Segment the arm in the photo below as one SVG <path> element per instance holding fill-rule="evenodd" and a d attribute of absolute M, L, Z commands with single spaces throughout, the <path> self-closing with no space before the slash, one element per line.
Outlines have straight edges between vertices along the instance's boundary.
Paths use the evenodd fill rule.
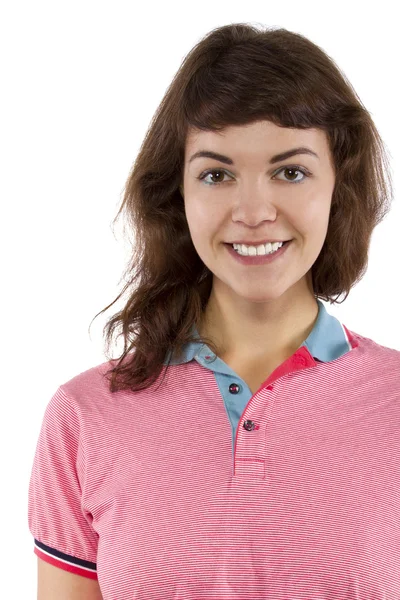
<path fill-rule="evenodd" d="M 98 581 L 93 579 L 71 573 L 63 569 L 54 566 L 38 557 L 38 579 L 37 600 L 83 600 L 103 600 Z"/>

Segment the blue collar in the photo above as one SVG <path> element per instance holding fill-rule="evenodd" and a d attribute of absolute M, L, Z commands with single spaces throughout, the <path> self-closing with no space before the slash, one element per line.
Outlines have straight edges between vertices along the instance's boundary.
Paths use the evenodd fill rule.
<path fill-rule="evenodd" d="M 318 317 L 311 332 L 302 345 L 306 347 L 311 355 L 316 359 L 323 362 L 329 362 L 338 358 L 352 349 L 352 347 L 342 323 L 335 317 L 327 312 L 323 303 L 317 298 L 318 308 Z M 171 365 L 183 364 L 188 362 L 195 358 L 202 363 L 205 356 L 215 356 L 206 344 L 199 342 L 190 342 L 184 348 L 180 357 L 170 362 Z M 167 364 L 171 354 L 169 351 L 163 365 Z M 196 337 L 199 337 L 195 325 L 192 330 Z"/>

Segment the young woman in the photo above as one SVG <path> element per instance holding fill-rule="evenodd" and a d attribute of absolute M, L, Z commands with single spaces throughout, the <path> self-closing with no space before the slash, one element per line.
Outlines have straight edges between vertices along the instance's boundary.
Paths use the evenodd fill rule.
<path fill-rule="evenodd" d="M 108 345 L 118 327 L 125 343 L 122 355 L 92 368 L 61 384 L 47 406 L 34 460 L 29 491 L 29 524 L 39 565 L 39 599 L 54 598 L 119 599 L 306 599 L 373 598 L 377 600 L 400 597 L 400 353 L 350 330 L 327 311 L 321 300 L 334 304 L 365 274 L 372 232 L 390 210 L 393 189 L 384 145 L 370 115 L 337 65 L 323 50 L 301 35 L 282 29 L 261 29 L 245 24 L 233 24 L 210 31 L 189 53 L 167 91 L 146 136 L 128 180 L 122 208 L 135 235 L 125 288 L 113 303 L 128 291 L 125 307 L 106 323 Z"/>

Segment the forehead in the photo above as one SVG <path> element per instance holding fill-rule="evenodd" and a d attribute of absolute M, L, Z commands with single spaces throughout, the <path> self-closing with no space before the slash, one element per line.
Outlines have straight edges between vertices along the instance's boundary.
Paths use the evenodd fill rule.
<path fill-rule="evenodd" d="M 266 155 L 281 151 L 285 151 L 291 147 L 303 145 L 308 146 L 320 155 L 326 153 L 328 149 L 328 141 L 325 131 L 316 128 L 302 129 L 281 127 L 269 121 L 259 121 L 254 123 L 237 126 L 229 126 L 220 131 L 205 131 L 192 128 L 188 130 L 185 147 L 185 158 L 189 159 L 189 153 L 202 149 L 228 149 L 238 153 L 238 159 L 241 151 L 245 151 L 246 155 L 253 154 L 262 154 Z"/>

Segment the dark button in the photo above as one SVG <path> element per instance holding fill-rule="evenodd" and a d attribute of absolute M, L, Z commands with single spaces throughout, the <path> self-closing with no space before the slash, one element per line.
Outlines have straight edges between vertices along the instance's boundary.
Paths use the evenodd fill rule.
<path fill-rule="evenodd" d="M 243 422 L 243 428 L 247 430 L 247 431 L 251 431 L 255 428 L 255 424 L 254 421 L 250 420 L 247 420 Z"/>
<path fill-rule="evenodd" d="M 239 393 L 241 389 L 239 385 L 235 383 L 231 383 L 229 387 L 229 391 L 231 394 L 235 394 Z"/>

